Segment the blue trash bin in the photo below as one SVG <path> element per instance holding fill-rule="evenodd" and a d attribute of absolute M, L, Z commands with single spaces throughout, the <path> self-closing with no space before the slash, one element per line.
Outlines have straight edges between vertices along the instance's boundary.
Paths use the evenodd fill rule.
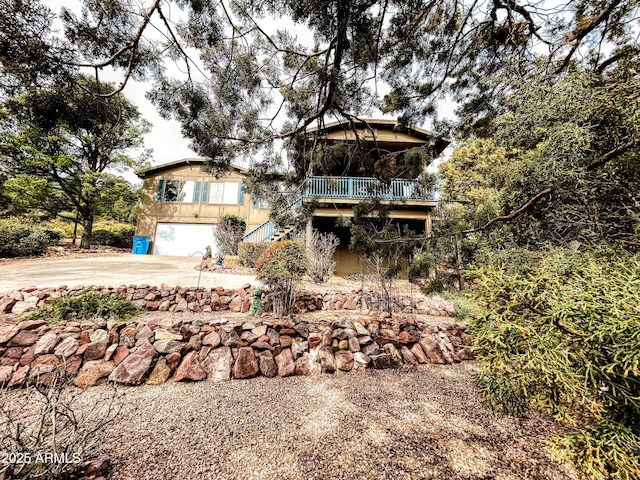
<path fill-rule="evenodd" d="M 146 255 L 148 251 L 151 239 L 149 237 L 139 236 L 133 236 L 133 244 L 132 253 L 135 254 Z"/>

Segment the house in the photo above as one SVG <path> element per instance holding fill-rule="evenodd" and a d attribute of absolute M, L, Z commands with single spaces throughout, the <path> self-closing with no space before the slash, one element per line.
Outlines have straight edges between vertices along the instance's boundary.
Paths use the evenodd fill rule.
<path fill-rule="evenodd" d="M 219 181 L 202 170 L 204 159 L 185 159 L 154 167 L 141 174 L 144 182 L 136 234 L 151 237 L 153 254 L 168 255 L 189 255 L 212 244 L 212 230 L 223 214 L 233 214 L 247 220 L 247 233 L 242 241 L 258 242 L 273 241 L 283 237 L 286 231 L 279 231 L 269 219 L 269 210 L 256 203 L 241 191 L 247 171 L 236 166 L 227 177 Z M 382 183 L 373 175 L 373 170 L 366 172 L 349 168 L 344 162 L 338 161 L 332 171 L 316 176 L 309 176 L 301 202 L 314 202 L 316 212 L 307 225 L 307 230 L 316 229 L 335 233 L 341 241 L 334 258 L 337 264 L 336 274 L 343 275 L 360 272 L 362 263 L 357 255 L 348 249 L 350 233 L 348 228 L 337 226 L 339 217 L 353 217 L 353 205 L 375 194 L 384 203 L 392 205 L 389 217 L 419 233 L 428 234 L 431 229 L 431 218 L 437 204 L 432 192 L 421 192 L 417 179 L 406 176 L 390 179 L 388 183 Z M 322 129 L 309 129 L 312 138 L 326 145 L 355 142 L 364 142 L 372 159 L 393 154 L 401 156 L 405 152 L 419 147 L 435 158 L 448 146 L 449 140 L 438 137 L 423 129 L 402 127 L 397 122 L 388 120 L 369 120 L 348 126 L 346 122 L 327 123 Z"/>

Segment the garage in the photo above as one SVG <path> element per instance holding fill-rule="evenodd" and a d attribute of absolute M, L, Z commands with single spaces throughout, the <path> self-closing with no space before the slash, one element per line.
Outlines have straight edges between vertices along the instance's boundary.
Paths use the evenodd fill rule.
<path fill-rule="evenodd" d="M 216 225 L 212 224 L 195 224 L 173 223 L 158 223 L 155 235 L 153 253 L 155 255 L 170 256 L 190 256 L 197 252 L 205 253 L 206 246 L 211 246 L 212 252 L 215 255 L 218 251 L 213 235 Z"/>

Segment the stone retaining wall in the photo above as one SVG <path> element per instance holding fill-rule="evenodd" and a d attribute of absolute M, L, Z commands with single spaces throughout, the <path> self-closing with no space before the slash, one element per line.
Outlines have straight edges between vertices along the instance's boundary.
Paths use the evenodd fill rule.
<path fill-rule="evenodd" d="M 314 323 L 258 317 L 246 322 L 225 319 L 182 321 L 179 314 L 155 323 L 122 323 L 99 321 L 72 322 L 49 326 L 42 320 L 0 325 L 0 386 L 17 388 L 31 381 L 51 382 L 55 372 L 61 370 L 79 388 L 108 381 L 126 385 L 161 384 L 170 379 L 174 381 L 221 381 L 250 378 L 259 375 L 268 377 L 298 375 L 314 375 L 344 371 L 410 366 L 422 363 L 445 364 L 473 358 L 463 327 L 452 323 L 436 324 L 417 322 L 413 319 L 365 317 L 364 323 L 348 320 L 337 323 Z"/>
<path fill-rule="evenodd" d="M 125 296 L 138 303 L 141 308 L 151 311 L 161 311 L 178 312 L 187 311 L 200 312 L 223 311 L 248 312 L 252 301 L 251 293 L 253 289 L 249 283 L 240 288 L 233 290 L 221 288 L 191 288 L 159 286 L 135 285 L 112 287 L 96 287 L 100 293 Z M 375 292 L 359 289 L 351 292 L 333 292 L 305 291 L 301 292 L 296 302 L 296 307 L 299 313 L 321 310 L 360 310 L 364 313 L 378 313 L 381 297 Z M 0 293 L 0 313 L 8 313 L 21 314 L 41 307 L 54 298 L 69 295 L 80 295 L 87 287 L 79 286 L 71 288 L 62 287 L 37 289 L 32 287 Z M 415 313 L 436 316 L 450 316 L 453 312 L 452 306 L 440 298 L 429 298 L 419 295 L 413 298 L 407 295 L 395 295 L 394 300 L 393 313 Z M 270 306 L 267 295 L 263 310 L 269 312 Z"/>

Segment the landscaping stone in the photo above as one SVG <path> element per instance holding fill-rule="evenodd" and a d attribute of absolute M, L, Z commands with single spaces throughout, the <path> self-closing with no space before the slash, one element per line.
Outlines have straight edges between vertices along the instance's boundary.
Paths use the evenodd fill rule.
<path fill-rule="evenodd" d="M 353 368 L 354 362 L 353 354 L 349 351 L 345 350 L 341 350 L 336 352 L 335 353 L 335 360 L 336 368 L 342 371 L 349 371 Z"/>
<path fill-rule="evenodd" d="M 183 340 L 183 336 L 179 334 L 173 333 L 163 329 L 160 329 L 156 330 L 154 335 L 156 341 L 163 340 L 174 340 L 178 341 Z"/>
<path fill-rule="evenodd" d="M 418 362 L 415 356 L 406 346 L 402 346 L 400 350 L 400 352 L 403 358 L 403 360 L 406 365 L 413 366 L 418 364 Z"/>
<path fill-rule="evenodd" d="M 306 351 L 295 363 L 295 371 L 296 375 L 314 376 L 322 374 L 322 368 L 320 364 Z"/>
<path fill-rule="evenodd" d="M 213 382 L 217 382 L 230 380 L 232 365 L 233 367 L 233 358 L 230 347 L 222 347 L 212 350 L 202 363 L 202 365 L 207 375 L 207 380 Z"/>
<path fill-rule="evenodd" d="M 167 354 L 176 352 L 180 352 L 183 345 L 183 343 L 176 340 L 166 339 L 168 340 L 164 340 L 154 341 L 153 345 L 157 352 L 161 354 Z"/>
<path fill-rule="evenodd" d="M 77 350 L 79 346 L 79 341 L 73 337 L 67 337 L 58 344 L 54 350 L 55 356 L 66 358 L 74 354 Z"/>
<path fill-rule="evenodd" d="M 334 355 L 331 347 L 326 346 L 321 348 L 318 355 L 318 359 L 320 362 L 322 368 L 322 372 L 332 373 L 336 371 L 336 364 Z"/>
<path fill-rule="evenodd" d="M 257 374 L 259 370 L 252 347 L 243 347 L 238 349 L 238 354 L 232 372 L 234 378 L 239 379 L 251 378 Z"/>
<path fill-rule="evenodd" d="M 49 331 L 44 334 L 35 344 L 35 355 L 39 355 L 52 353 L 56 344 L 58 340 L 57 334 L 53 331 Z"/>
<path fill-rule="evenodd" d="M 277 376 L 278 372 L 278 368 L 273 356 L 271 352 L 267 350 L 262 353 L 259 358 L 259 368 L 262 375 L 266 377 L 271 378 Z"/>
<path fill-rule="evenodd" d="M 104 340 L 88 343 L 84 352 L 84 361 L 87 362 L 102 359 L 104 358 L 108 345 L 108 340 Z"/>
<path fill-rule="evenodd" d="M 376 355 L 370 356 L 371 361 L 373 368 L 378 369 L 383 369 L 390 368 L 391 364 L 390 359 L 388 355 L 384 353 Z"/>
<path fill-rule="evenodd" d="M 106 330 L 102 329 L 98 329 L 93 331 L 90 335 L 90 341 L 93 342 L 108 340 L 108 333 Z"/>
<path fill-rule="evenodd" d="M 424 350 L 427 362 L 431 364 L 443 364 L 447 363 L 438 344 L 431 336 L 431 334 L 426 335 L 428 336 L 423 335 L 419 343 L 423 350 Z"/>
<path fill-rule="evenodd" d="M 75 378 L 73 383 L 76 387 L 83 388 L 96 384 L 101 379 L 109 376 L 115 368 L 113 362 L 101 360 L 94 361 L 86 361 L 80 370 L 77 377 Z"/>
<path fill-rule="evenodd" d="M 202 340 L 202 344 L 208 346 L 212 348 L 215 348 L 220 345 L 221 341 L 221 337 L 220 336 L 217 332 L 213 331 L 212 332 L 206 335 Z"/>
<path fill-rule="evenodd" d="M 7 344 L 10 347 L 25 347 L 33 345 L 37 341 L 38 337 L 38 333 L 30 330 L 22 330 L 14 336 Z"/>
<path fill-rule="evenodd" d="M 174 381 L 185 381 L 183 380 L 197 381 L 204 380 L 208 375 L 198 361 L 198 352 L 192 351 L 187 354 L 183 359 L 181 363 L 176 370 L 173 377 Z"/>
<path fill-rule="evenodd" d="M 171 373 L 171 370 L 167 363 L 166 359 L 164 357 L 160 357 L 145 384 L 154 385 L 159 385 L 165 383 L 168 379 Z"/>
<path fill-rule="evenodd" d="M 19 325 L 14 325 L 11 324 L 7 325 L 0 325 L 0 344 L 6 343 L 14 337 L 20 330 Z"/>
<path fill-rule="evenodd" d="M 275 356 L 275 361 L 277 365 L 278 371 L 278 376 L 283 377 L 290 376 L 295 373 L 296 364 L 294 362 L 294 357 L 292 353 L 293 349 L 283 349 L 279 355 Z"/>
<path fill-rule="evenodd" d="M 110 381 L 127 385 L 138 385 L 144 380 L 144 376 L 149 372 L 153 361 L 157 354 L 156 350 L 149 344 L 140 346 L 137 350 L 126 357 L 115 369 L 108 377 Z"/>

